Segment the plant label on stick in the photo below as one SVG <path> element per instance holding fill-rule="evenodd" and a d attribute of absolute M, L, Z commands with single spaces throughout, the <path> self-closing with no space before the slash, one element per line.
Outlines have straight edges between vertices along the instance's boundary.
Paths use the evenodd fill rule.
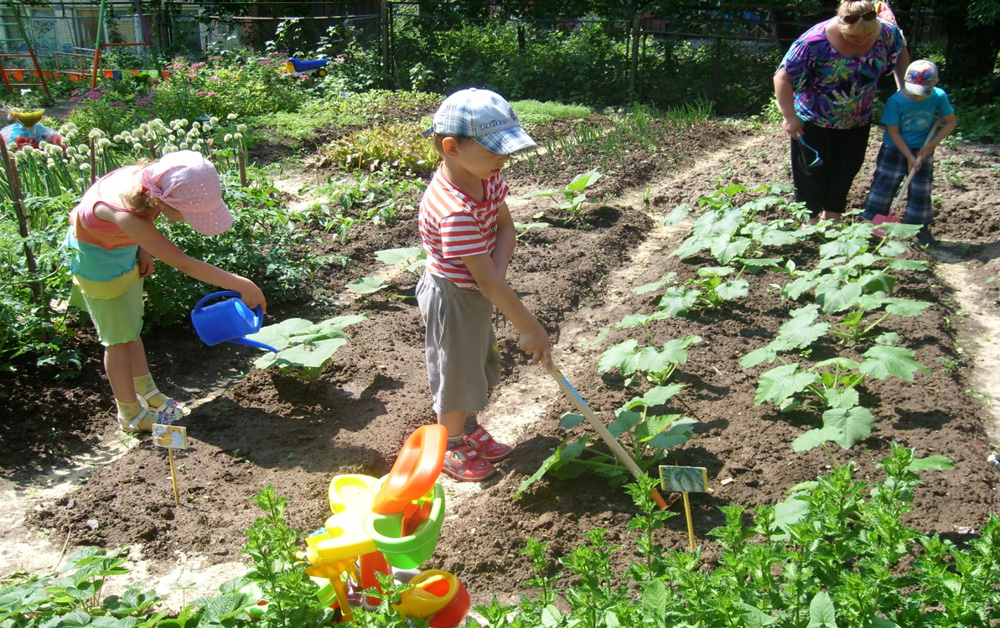
<path fill-rule="evenodd" d="M 179 494 L 176 479 L 176 475 L 173 454 L 174 449 L 187 449 L 186 428 L 182 426 L 154 424 L 152 432 L 153 440 L 156 446 L 167 448 L 175 505 L 179 505 Z"/>
<path fill-rule="evenodd" d="M 153 438 L 156 445 L 160 447 L 171 449 L 187 449 L 186 428 L 182 426 L 153 424 Z"/>
<path fill-rule="evenodd" d="M 707 468 L 701 467 L 696 467 L 661 465 L 659 467 L 662 487 L 664 491 L 681 492 L 708 492 Z"/>
<path fill-rule="evenodd" d="M 682 493 L 689 539 L 689 547 L 692 553 L 695 549 L 695 542 L 692 518 L 688 492 L 709 492 L 708 486 L 707 469 L 703 467 L 695 467 L 659 465 L 662 489 Z"/>

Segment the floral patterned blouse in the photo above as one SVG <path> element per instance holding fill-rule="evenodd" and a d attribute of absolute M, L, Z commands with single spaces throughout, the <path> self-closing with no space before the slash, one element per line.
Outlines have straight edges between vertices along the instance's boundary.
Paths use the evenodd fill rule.
<path fill-rule="evenodd" d="M 809 29 L 792 44 L 779 67 L 784 67 L 793 85 L 795 109 L 800 118 L 824 128 L 847 129 L 863 126 L 870 123 L 877 82 L 881 76 L 891 73 L 905 44 L 902 33 L 896 26 L 880 20 L 881 31 L 872 49 L 858 58 L 843 57 L 828 40 L 825 31 L 828 22 L 822 22 Z"/>

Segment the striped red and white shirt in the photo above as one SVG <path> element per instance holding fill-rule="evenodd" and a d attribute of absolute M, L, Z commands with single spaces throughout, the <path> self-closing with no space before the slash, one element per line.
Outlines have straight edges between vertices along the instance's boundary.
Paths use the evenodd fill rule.
<path fill-rule="evenodd" d="M 484 200 L 480 202 L 471 197 L 445 178 L 439 170 L 433 177 L 422 198 L 419 208 L 419 229 L 424 248 L 427 253 L 427 268 L 432 274 L 449 279 L 460 288 L 478 288 L 475 279 L 460 258 L 468 255 L 491 254 L 495 246 L 499 209 L 510 189 L 500 174 L 483 181 Z"/>

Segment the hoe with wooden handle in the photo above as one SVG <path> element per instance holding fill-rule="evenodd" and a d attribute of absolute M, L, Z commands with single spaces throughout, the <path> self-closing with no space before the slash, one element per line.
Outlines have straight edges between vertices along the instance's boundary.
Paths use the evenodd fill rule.
<path fill-rule="evenodd" d="M 554 367 L 549 372 L 578 409 L 604 441 L 615 455 L 626 467 L 636 479 L 645 474 L 615 438 L 607 429 L 603 423 L 562 373 Z M 661 510 L 667 510 L 668 504 L 654 487 L 651 496 Z"/>

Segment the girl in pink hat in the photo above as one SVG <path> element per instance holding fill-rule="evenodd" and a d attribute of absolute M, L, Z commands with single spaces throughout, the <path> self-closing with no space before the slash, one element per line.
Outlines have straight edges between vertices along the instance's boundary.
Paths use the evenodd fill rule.
<path fill-rule="evenodd" d="M 155 163 L 118 168 L 95 182 L 70 214 L 70 227 L 66 242 L 72 258 L 73 289 L 70 303 L 89 312 L 101 342 L 105 346 L 104 365 L 116 401 L 118 423 L 127 432 L 149 432 L 155 423 L 168 424 L 190 411 L 160 392 L 152 379 L 140 334 L 143 316 L 143 280 L 153 272 L 154 257 L 200 281 L 239 292 L 246 306 L 267 308 L 263 292 L 250 280 L 188 256 L 158 230 L 154 221 L 161 215 L 174 222 L 186 222 L 202 235 L 217 235 L 228 229 L 234 220 L 222 198 L 221 182 L 215 167 L 196 151 L 185 150 L 167 154 Z"/>

